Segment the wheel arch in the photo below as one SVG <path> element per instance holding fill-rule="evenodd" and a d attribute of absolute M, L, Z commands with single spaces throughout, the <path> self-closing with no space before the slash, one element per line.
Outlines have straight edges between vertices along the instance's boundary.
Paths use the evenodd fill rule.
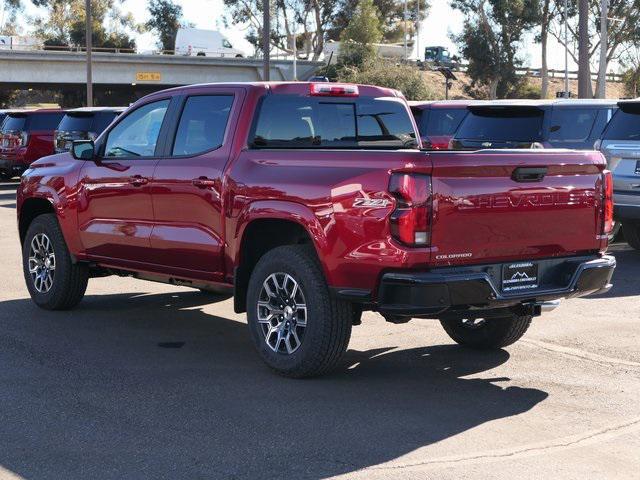
<path fill-rule="evenodd" d="M 21 206 L 18 221 L 19 234 L 21 243 L 24 242 L 28 228 L 35 218 L 40 215 L 49 213 L 56 214 L 56 209 L 52 199 L 40 197 L 34 197 L 25 199 Z"/>
<path fill-rule="evenodd" d="M 327 246 L 326 238 L 318 220 L 310 209 L 303 205 L 292 202 L 278 201 L 264 201 L 251 204 L 244 214 L 239 217 L 234 256 L 234 308 L 237 313 L 243 313 L 246 308 L 246 298 L 248 282 L 255 265 L 265 253 L 279 246 L 290 245 L 307 244 L 313 247 L 324 274 L 327 279 L 327 270 L 322 259 Z"/>

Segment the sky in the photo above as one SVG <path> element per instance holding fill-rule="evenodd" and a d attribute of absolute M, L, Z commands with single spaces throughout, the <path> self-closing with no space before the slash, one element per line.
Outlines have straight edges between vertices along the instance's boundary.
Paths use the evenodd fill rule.
<path fill-rule="evenodd" d="M 429 45 L 433 46 L 440 45 L 449 47 L 452 52 L 456 53 L 455 45 L 450 38 L 450 34 L 459 33 L 463 23 L 463 15 L 449 6 L 449 0 L 430 0 L 431 6 L 428 16 L 421 26 L 420 31 L 420 45 L 421 49 Z M 244 38 L 246 31 L 237 27 L 226 29 L 222 21 L 224 9 L 222 0 L 181 0 L 185 21 L 194 23 L 197 28 L 219 30 L 226 36 L 234 46 L 251 54 L 253 50 L 251 46 Z M 535 68 L 540 67 L 540 46 L 532 41 L 530 34 L 524 41 L 522 57 L 525 61 L 525 65 Z M 125 0 L 122 7 L 123 11 L 130 11 L 138 22 L 142 23 L 148 19 L 147 0 Z M 549 52 L 549 68 L 564 69 L 564 54 L 563 47 L 550 38 Z M 140 51 L 156 49 L 154 34 L 146 33 L 136 37 L 138 47 Z M 28 2 L 24 2 L 28 5 L 27 13 L 33 15 L 39 11 Z M 574 70 L 578 67 L 570 60 L 569 69 Z"/>

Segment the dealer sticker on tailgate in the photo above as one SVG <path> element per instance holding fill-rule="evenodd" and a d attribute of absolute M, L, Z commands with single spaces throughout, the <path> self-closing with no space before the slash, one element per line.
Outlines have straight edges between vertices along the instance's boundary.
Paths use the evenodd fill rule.
<path fill-rule="evenodd" d="M 502 289 L 505 292 L 512 292 L 522 290 L 534 289 L 538 287 L 538 264 L 531 262 L 521 262 L 519 263 L 507 264 L 503 266 Z"/>

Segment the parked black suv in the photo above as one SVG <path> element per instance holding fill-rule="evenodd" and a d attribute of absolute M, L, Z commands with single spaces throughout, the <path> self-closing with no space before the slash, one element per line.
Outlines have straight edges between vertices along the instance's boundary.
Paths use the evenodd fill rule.
<path fill-rule="evenodd" d="M 452 150 L 465 150 L 517 148 L 564 148 L 585 150 L 594 148 L 594 144 L 617 109 L 617 102 L 607 100 L 564 100 L 505 100 L 469 104 L 469 113 L 460 126 L 451 143 Z"/>
<path fill-rule="evenodd" d="M 56 153 L 61 153 L 69 151 L 74 140 L 95 140 L 100 133 L 105 130 L 107 126 L 126 109 L 123 107 L 88 107 L 69 110 L 61 121 L 54 135 L 54 145 Z"/>

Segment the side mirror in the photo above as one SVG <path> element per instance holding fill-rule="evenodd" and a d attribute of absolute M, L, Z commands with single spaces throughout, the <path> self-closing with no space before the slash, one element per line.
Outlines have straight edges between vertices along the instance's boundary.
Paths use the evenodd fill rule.
<path fill-rule="evenodd" d="M 77 140 L 72 143 L 71 153 L 74 159 L 81 160 L 90 160 L 94 158 L 95 154 L 95 148 L 93 140 Z"/>

